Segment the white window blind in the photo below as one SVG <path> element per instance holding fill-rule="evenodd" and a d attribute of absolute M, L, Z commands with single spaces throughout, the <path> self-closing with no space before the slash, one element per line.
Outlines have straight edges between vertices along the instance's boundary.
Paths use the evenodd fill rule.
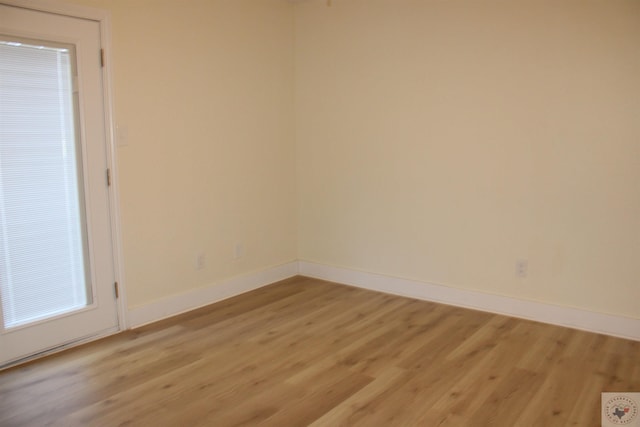
<path fill-rule="evenodd" d="M 0 291 L 4 329 L 11 328 L 76 310 L 92 303 L 85 266 L 86 252 L 80 160 L 80 152 L 75 135 L 72 47 L 57 47 L 47 43 L 19 41 L 0 36 Z"/>

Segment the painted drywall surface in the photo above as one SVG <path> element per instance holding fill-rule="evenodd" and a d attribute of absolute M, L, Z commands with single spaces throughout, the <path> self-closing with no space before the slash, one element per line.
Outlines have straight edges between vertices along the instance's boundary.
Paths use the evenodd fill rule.
<path fill-rule="evenodd" d="M 296 258 L 295 171 L 293 108 L 293 13 L 291 5 L 280 0 L 249 0 L 231 1 L 191 0 L 187 2 L 158 0 L 75 0 L 82 4 L 108 10 L 111 14 L 115 122 L 128 128 L 128 145 L 117 147 L 126 280 L 129 306 L 134 307 L 215 283 L 222 279 L 291 261 Z M 205 253 L 205 269 L 196 270 L 197 254 Z M 235 243 L 243 244 L 244 256 L 234 260 Z"/>
<path fill-rule="evenodd" d="M 640 318 L 640 54 L 640 1 L 490 1 L 334 0 L 329 8 L 323 0 L 296 4 L 296 128 L 298 172 L 299 258 L 325 264 L 625 316 Z M 516 260 L 528 259 L 528 277 L 515 277 Z"/>

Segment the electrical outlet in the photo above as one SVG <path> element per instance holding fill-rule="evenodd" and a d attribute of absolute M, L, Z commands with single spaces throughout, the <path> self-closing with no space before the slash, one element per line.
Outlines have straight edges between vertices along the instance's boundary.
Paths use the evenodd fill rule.
<path fill-rule="evenodd" d="M 245 249 L 243 244 L 241 243 L 236 243 L 234 246 L 234 259 L 239 259 L 243 257 L 245 253 Z"/>
<path fill-rule="evenodd" d="M 524 259 L 520 259 L 516 261 L 515 269 L 516 275 L 516 276 L 522 278 L 527 277 L 528 271 L 528 260 Z"/>
<path fill-rule="evenodd" d="M 196 266 L 195 264 L 196 270 L 201 270 L 205 268 L 206 262 L 206 256 L 204 252 L 201 252 L 197 254 L 196 261 Z"/>

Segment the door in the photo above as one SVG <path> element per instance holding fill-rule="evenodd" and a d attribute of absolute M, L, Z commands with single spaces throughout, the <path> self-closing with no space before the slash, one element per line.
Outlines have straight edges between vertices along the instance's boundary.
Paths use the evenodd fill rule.
<path fill-rule="evenodd" d="M 107 172 L 108 164 L 102 78 L 100 22 L 0 4 L 0 366 L 71 343 L 116 331 L 118 323 Z"/>

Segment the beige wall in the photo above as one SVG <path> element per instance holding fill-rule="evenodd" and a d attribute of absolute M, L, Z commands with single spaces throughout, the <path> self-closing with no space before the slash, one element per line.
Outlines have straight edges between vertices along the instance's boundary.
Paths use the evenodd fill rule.
<path fill-rule="evenodd" d="M 129 146 L 118 148 L 123 243 L 129 307 L 134 307 L 214 283 L 218 280 L 292 261 L 296 259 L 296 239 L 293 98 L 293 11 L 291 5 L 280 0 L 192 0 L 186 1 L 150 0 L 77 0 L 75 2 L 111 11 L 112 26 L 115 122 L 128 127 Z M 198 252 L 206 253 L 206 269 L 195 271 L 195 263 Z M 234 261 L 234 244 L 244 243 L 245 257 Z"/>
<path fill-rule="evenodd" d="M 312 0 L 296 5 L 296 122 L 300 259 L 467 289 L 640 318 L 640 2 L 633 0 L 532 0 L 512 1 L 334 0 L 331 8 L 322 0 Z M 529 260 L 528 278 L 515 277 L 516 259 Z"/>
<path fill-rule="evenodd" d="M 112 12 L 115 120 L 128 127 L 130 145 L 118 148 L 125 262 L 129 305 L 134 307 L 214 283 L 219 280 L 296 259 L 300 259 L 461 288 L 640 318 L 640 118 L 640 2 L 633 0 L 522 0 L 517 2 L 460 0 L 334 0 L 331 8 L 322 0 L 291 1 L 275 0 L 73 0 Z M 528 278 L 515 277 L 516 259 L 529 260 Z M 195 257 L 200 250 L 207 253 L 207 268 L 194 271 Z M 246 257 L 233 261 L 234 243 L 245 243 Z"/>

